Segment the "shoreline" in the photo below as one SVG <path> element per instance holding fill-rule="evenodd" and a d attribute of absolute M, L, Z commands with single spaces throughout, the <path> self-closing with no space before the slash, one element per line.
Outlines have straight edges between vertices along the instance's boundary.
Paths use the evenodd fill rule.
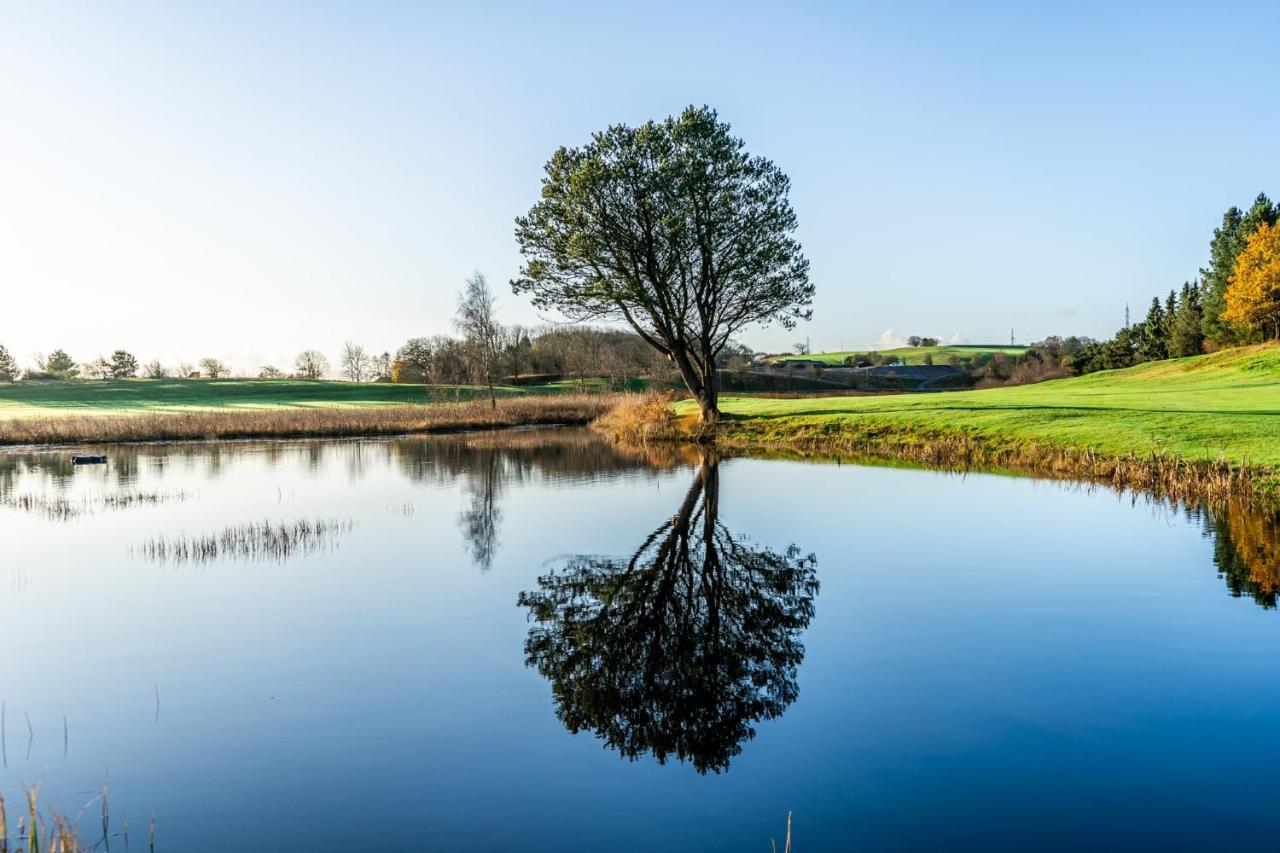
<path fill-rule="evenodd" d="M 77 446 L 278 439 L 388 437 L 547 426 L 586 426 L 629 396 L 623 393 L 596 394 L 533 395 L 498 400 L 496 408 L 487 401 L 351 408 L 326 407 L 248 410 L 208 410 L 160 414 L 72 415 L 0 421 L 0 450 L 55 449 Z"/>
<path fill-rule="evenodd" d="M 961 473 L 969 471 L 1027 476 L 1107 487 L 1119 492 L 1130 491 L 1185 504 L 1212 504 L 1243 498 L 1264 506 L 1280 507 L 1280 469 L 1226 460 L 1189 459 L 1169 452 L 1114 454 L 1066 444 L 1030 442 L 1012 437 L 1003 440 L 967 432 L 961 422 L 953 429 L 923 430 L 872 422 L 858 428 L 848 424 L 764 424 L 747 420 L 727 420 L 720 424 L 714 442 L 719 449 L 733 453 L 783 455 L 798 459 L 859 459 L 871 462 L 903 462 L 926 469 Z M 696 436 L 688 435 L 675 440 L 696 441 Z"/>

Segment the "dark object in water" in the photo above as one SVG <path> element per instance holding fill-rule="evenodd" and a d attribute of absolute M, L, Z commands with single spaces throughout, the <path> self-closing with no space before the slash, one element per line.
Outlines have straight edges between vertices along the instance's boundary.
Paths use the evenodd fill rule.
<path fill-rule="evenodd" d="M 93 464 L 105 464 L 107 461 L 107 455 L 72 455 L 71 460 L 74 465 Z"/>

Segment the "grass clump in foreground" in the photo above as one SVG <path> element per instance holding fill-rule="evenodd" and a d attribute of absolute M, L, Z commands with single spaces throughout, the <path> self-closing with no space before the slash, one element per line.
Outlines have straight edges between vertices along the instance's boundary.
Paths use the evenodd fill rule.
<path fill-rule="evenodd" d="M 0 445 L 46 445 L 177 440 L 356 436 L 440 432 L 551 424 L 586 424 L 625 400 L 628 394 L 544 394 L 500 398 L 495 408 L 488 400 L 420 405 L 191 411 L 134 415 L 74 415 L 0 420 Z"/>
<path fill-rule="evenodd" d="M 1216 499 L 1236 495 L 1276 497 L 1280 489 L 1280 345 L 1270 344 L 1230 350 L 1204 356 L 1148 363 L 1136 367 L 1032 385 L 972 391 L 878 397 L 810 397 L 795 399 L 721 398 L 724 419 L 716 437 L 723 447 L 828 454 L 858 454 L 951 467 L 985 467 L 1102 482 L 1190 500 Z M 695 412 L 688 402 L 673 406 L 677 421 Z"/>

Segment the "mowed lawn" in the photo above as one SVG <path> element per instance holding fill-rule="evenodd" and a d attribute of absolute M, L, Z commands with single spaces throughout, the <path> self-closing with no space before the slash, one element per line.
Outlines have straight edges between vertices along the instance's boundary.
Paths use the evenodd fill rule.
<path fill-rule="evenodd" d="M 950 356 L 955 356 L 963 360 L 970 360 L 976 357 L 1000 353 L 1016 358 L 1022 356 L 1026 351 L 1027 347 L 990 345 L 941 345 L 932 347 L 902 347 L 874 351 L 879 354 L 897 356 L 905 365 L 919 365 L 925 363 L 925 356 L 930 356 L 935 364 L 945 364 Z M 865 355 L 867 350 L 845 351 L 778 357 L 773 361 L 785 361 L 791 359 L 813 360 L 833 365 L 842 365 L 846 357 L 853 355 Z"/>
<path fill-rule="evenodd" d="M 1262 345 L 1031 385 L 975 391 L 869 397 L 817 397 L 798 399 L 722 398 L 722 409 L 728 417 L 743 419 L 743 432 L 768 440 L 832 430 L 867 431 L 896 428 L 906 437 L 916 433 L 963 433 L 996 440 L 1086 448 L 1107 454 L 1166 452 L 1191 460 L 1227 460 L 1280 467 L 1280 345 Z M 687 402 L 681 411 L 693 411 Z"/>
<path fill-rule="evenodd" d="M 0 420 L 78 415 L 118 415 L 215 410 L 272 409 L 299 407 L 355 407 L 421 404 L 430 401 L 466 399 L 487 395 L 487 389 L 475 386 L 429 386 L 405 384 L 282 380 L 241 380 L 138 379 L 115 381 L 39 382 L 0 384 Z M 508 395 L 576 390 L 576 383 L 561 386 L 499 387 L 498 393 Z"/>

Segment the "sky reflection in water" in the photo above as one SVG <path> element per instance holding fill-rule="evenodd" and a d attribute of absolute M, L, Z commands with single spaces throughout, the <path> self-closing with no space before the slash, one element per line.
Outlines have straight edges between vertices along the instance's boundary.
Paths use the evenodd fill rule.
<path fill-rule="evenodd" d="M 1280 718 L 1275 605 L 1280 549 L 1276 518 L 1240 504 L 1194 512 L 1031 480 L 862 467 L 625 453 L 575 429 L 400 440 L 111 447 L 109 466 L 72 468 L 63 452 L 0 455 L 0 637 L 4 642 L 5 762 L 0 787 L 12 805 L 24 784 L 40 782 L 43 800 L 75 812 L 111 771 L 113 813 L 139 827 L 155 812 L 164 849 L 219 850 L 236 841 L 278 849 L 361 850 L 372 836 L 412 846 L 425 839 L 477 849 L 763 849 L 792 809 L 806 849 L 1143 845 L 1243 847 L 1269 839 L 1277 753 L 1268 736 Z M 148 560 L 139 545 L 157 537 L 199 539 L 250 525 L 287 527 L 311 518 L 343 524 L 322 549 L 188 563 Z"/>

